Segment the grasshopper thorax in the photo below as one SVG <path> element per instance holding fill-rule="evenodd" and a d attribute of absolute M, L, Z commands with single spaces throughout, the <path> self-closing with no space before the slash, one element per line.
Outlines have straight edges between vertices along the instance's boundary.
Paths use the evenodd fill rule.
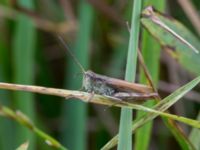
<path fill-rule="evenodd" d="M 91 93 L 93 92 L 97 94 L 111 96 L 112 96 L 114 92 L 115 94 L 115 89 L 107 85 L 106 81 L 104 77 L 104 76 L 99 75 L 91 71 L 86 71 L 83 78 L 83 86 L 84 90 Z"/>

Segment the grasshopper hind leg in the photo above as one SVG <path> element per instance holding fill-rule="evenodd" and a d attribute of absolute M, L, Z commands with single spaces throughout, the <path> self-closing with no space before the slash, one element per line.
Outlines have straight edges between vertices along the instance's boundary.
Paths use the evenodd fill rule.
<path fill-rule="evenodd" d="M 158 97 L 158 94 L 156 93 L 131 93 L 123 92 L 120 92 L 116 93 L 112 96 L 115 97 L 124 101 L 133 102 L 143 102 L 150 99 L 154 99 Z"/>

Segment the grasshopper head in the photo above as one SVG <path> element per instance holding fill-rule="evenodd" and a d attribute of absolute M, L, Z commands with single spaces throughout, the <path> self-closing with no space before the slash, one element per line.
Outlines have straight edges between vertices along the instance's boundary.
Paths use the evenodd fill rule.
<path fill-rule="evenodd" d="M 95 73 L 89 70 L 90 71 L 86 71 L 84 74 L 83 79 L 83 86 L 84 90 L 88 92 L 92 92 L 93 90 L 94 85 L 95 87 L 94 83 L 95 85 Z"/>
<path fill-rule="evenodd" d="M 108 86 L 104 76 L 100 75 L 97 74 L 91 71 L 86 71 L 88 72 L 85 72 L 83 80 L 83 87 L 85 91 L 89 92 L 93 92 L 97 94 L 106 95 L 112 95 L 114 93 L 114 89 L 113 88 Z"/>

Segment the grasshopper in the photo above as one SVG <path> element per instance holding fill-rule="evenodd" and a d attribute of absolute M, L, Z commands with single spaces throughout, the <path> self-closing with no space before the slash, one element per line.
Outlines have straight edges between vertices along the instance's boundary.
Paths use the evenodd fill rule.
<path fill-rule="evenodd" d="M 109 77 L 95 73 L 91 71 L 90 70 L 86 71 L 74 55 L 69 49 L 62 37 L 58 36 L 59 39 L 63 46 L 67 49 L 69 53 L 73 58 L 75 62 L 80 68 L 83 73 L 83 77 L 82 84 L 83 90 L 89 93 L 102 95 L 108 97 L 112 97 L 112 98 L 124 101 L 134 102 L 142 102 L 149 99 L 155 98 L 159 95 L 157 93 L 153 92 L 152 88 L 146 85 L 128 82 L 128 81 L 118 79 Z M 91 98 L 93 97 L 92 95 Z"/>

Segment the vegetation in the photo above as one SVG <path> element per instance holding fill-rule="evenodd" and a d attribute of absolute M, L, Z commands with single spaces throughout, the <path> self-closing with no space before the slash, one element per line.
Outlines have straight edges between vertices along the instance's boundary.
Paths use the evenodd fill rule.
<path fill-rule="evenodd" d="M 0 105 L 0 150 L 6 150 L 21 149 L 19 150 L 34 149 L 44 150 L 53 149 L 69 149 L 75 150 L 98 149 L 106 150 L 117 147 L 118 150 L 129 150 L 134 149 L 138 150 L 157 149 L 182 149 L 187 150 L 200 149 L 199 132 L 200 125 L 198 85 L 200 81 L 199 69 L 200 64 L 199 53 L 200 18 L 198 12 L 200 5 L 198 0 L 189 1 L 185 0 L 169 1 L 162 0 L 112 1 L 85 0 L 75 1 L 61 0 L 57 1 L 49 0 L 20 0 L 16 1 L 2 0 L 0 4 Z M 88 69 L 100 74 L 129 81 L 147 85 L 143 90 L 159 95 L 146 99 L 139 103 L 133 100 L 121 100 L 119 97 L 107 94 L 102 95 L 91 83 L 92 92 L 83 90 L 82 80 L 86 75 Z M 111 88 L 104 85 L 103 92 Z M 77 64 L 77 60 L 82 65 L 83 69 Z M 119 85 L 117 81 L 110 80 L 115 84 Z M 166 5 L 168 10 L 166 15 Z"/>

